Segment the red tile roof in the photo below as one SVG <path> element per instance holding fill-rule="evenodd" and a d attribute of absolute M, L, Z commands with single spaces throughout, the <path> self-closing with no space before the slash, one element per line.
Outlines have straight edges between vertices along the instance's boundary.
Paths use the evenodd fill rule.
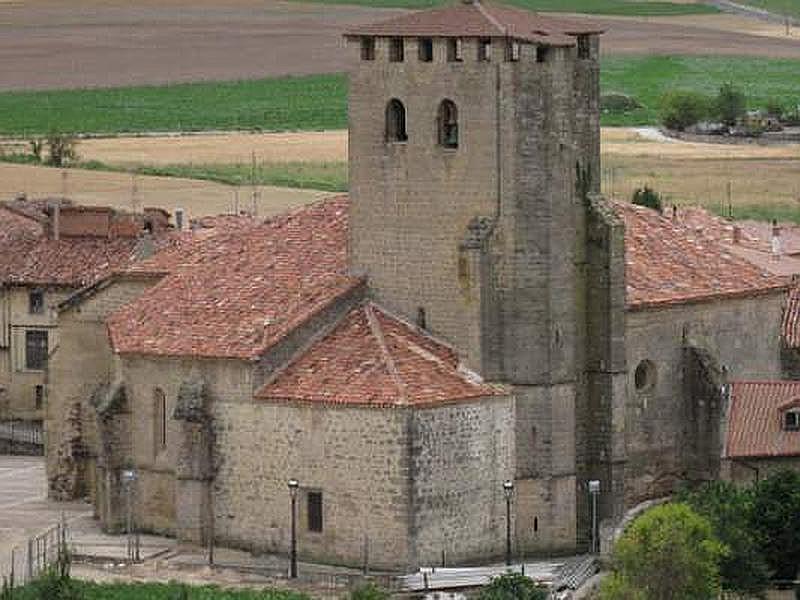
<path fill-rule="evenodd" d="M 726 458 L 745 458 L 795 456 L 800 455 L 800 432 L 783 430 L 782 412 L 795 400 L 800 400 L 800 381 L 748 381 L 746 382 L 734 382 L 731 387 L 731 395 L 724 452 Z"/>
<path fill-rule="evenodd" d="M 175 356 L 225 357 L 255 359 L 293 329 L 363 283 L 361 279 L 346 274 L 347 220 L 347 197 L 337 197 L 243 229 L 234 228 L 174 251 L 160 253 L 134 270 L 164 270 L 169 274 L 133 302 L 113 314 L 108 322 L 112 345 L 116 352 Z"/>
<path fill-rule="evenodd" d="M 476 376 L 461 369 L 457 355 L 450 347 L 432 338 L 417 328 L 385 312 L 373 304 L 369 303 L 352 310 L 332 331 L 297 358 L 255 395 L 262 400 L 285 400 L 373 406 L 410 405 L 416 406 L 507 394 L 504 388 L 483 383 Z"/>
<path fill-rule="evenodd" d="M 734 296 L 742 296 L 784 290 L 790 285 L 789 279 L 772 274 L 735 253 L 708 233 L 663 216 L 657 211 L 623 202 L 613 202 L 612 206 L 625 223 L 626 297 L 628 307 L 634 309 Z"/>
<path fill-rule="evenodd" d="M 557 46 L 575 46 L 574 34 L 602 33 L 602 29 L 587 21 L 540 15 L 527 10 L 485 2 L 459 2 L 450 6 L 406 14 L 377 23 L 352 28 L 346 32 L 345 36 L 409 36 L 452 37 L 497 37 Z"/>
<path fill-rule="evenodd" d="M 13 207 L 0 205 L 0 283 L 23 285 L 54 285 L 72 287 L 81 287 L 91 284 L 114 270 L 124 268 L 136 260 L 136 247 L 138 242 L 137 238 L 118 238 L 74 237 L 55 240 L 47 236 L 45 224 L 33 209 L 27 215 L 15 202 Z"/>

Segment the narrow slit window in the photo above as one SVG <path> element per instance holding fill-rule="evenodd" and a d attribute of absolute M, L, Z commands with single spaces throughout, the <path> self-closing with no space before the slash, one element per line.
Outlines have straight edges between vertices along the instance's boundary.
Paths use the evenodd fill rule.
<path fill-rule="evenodd" d="M 439 123 L 439 144 L 446 148 L 457 148 L 459 144 L 459 138 L 458 115 L 457 107 L 453 101 L 446 99 L 441 102 L 439 109 L 438 121 Z"/>
<path fill-rule="evenodd" d="M 44 386 L 40 384 L 35 386 L 35 409 L 40 410 L 44 407 Z"/>
<path fill-rule="evenodd" d="M 589 59 L 591 55 L 591 48 L 589 36 L 585 35 L 581 35 L 577 37 L 577 53 L 579 59 Z"/>
<path fill-rule="evenodd" d="M 29 293 L 29 314 L 44 314 L 44 292 L 40 290 L 34 290 Z"/>
<path fill-rule="evenodd" d="M 406 126 L 406 113 L 404 105 L 398 99 L 392 99 L 388 104 L 386 110 L 386 129 L 385 136 L 388 143 L 404 142 L 408 140 Z"/>
<path fill-rule="evenodd" d="M 307 506 L 308 530 L 312 532 L 323 532 L 323 497 L 321 491 L 309 491 L 307 495 Z"/>
<path fill-rule="evenodd" d="M 478 52 L 477 59 L 480 62 L 485 62 L 490 61 L 491 57 L 491 40 L 488 38 L 483 38 L 478 41 L 477 52 Z"/>
<path fill-rule="evenodd" d="M 433 40 L 430 38 L 419 38 L 418 42 L 419 56 L 419 60 L 422 62 L 432 62 L 433 58 Z"/>
<path fill-rule="evenodd" d="M 375 61 L 375 38 L 371 37 L 361 37 L 361 61 Z"/>
<path fill-rule="evenodd" d="M 448 62 L 459 62 L 463 60 L 462 51 L 462 40 L 459 38 L 448 38 Z"/>
<path fill-rule="evenodd" d="M 389 56 L 390 62 L 404 62 L 404 42 L 403 38 L 391 38 L 390 41 L 389 52 Z"/>
<path fill-rule="evenodd" d="M 159 388 L 156 388 L 153 395 L 154 407 L 155 453 L 158 454 L 166 448 L 167 444 L 167 410 L 166 397 L 164 391 Z"/>

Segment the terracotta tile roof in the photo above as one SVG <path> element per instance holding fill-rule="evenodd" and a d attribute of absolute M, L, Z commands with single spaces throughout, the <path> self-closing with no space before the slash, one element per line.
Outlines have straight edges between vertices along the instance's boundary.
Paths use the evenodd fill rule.
<path fill-rule="evenodd" d="M 712 235 L 668 218 L 653 210 L 623 202 L 612 202 L 613 208 L 625 222 L 626 298 L 628 308 L 633 309 L 726 297 L 758 294 L 787 288 L 790 283 L 788 278 L 775 275 L 733 252 Z"/>
<path fill-rule="evenodd" d="M 483 2 L 459 2 L 450 6 L 406 14 L 377 23 L 352 28 L 346 32 L 345 36 L 408 36 L 451 37 L 498 37 L 557 46 L 575 46 L 574 34 L 602 33 L 602 29 L 587 21 L 542 15 L 523 9 Z"/>
<path fill-rule="evenodd" d="M 81 287 L 92 283 L 116 269 L 124 268 L 136 259 L 136 248 L 138 240 L 134 238 L 63 238 L 59 240 L 48 239 L 45 225 L 32 212 L 28 217 L 16 207 L 1 206 L 0 211 L 0 283 L 23 285 L 53 285 L 73 287 Z"/>
<path fill-rule="evenodd" d="M 332 331 L 305 351 L 256 394 L 257 398 L 265 400 L 284 400 L 379 406 L 400 405 L 423 405 L 507 394 L 504 388 L 480 382 L 477 376 L 459 368 L 459 359 L 453 349 L 434 339 L 410 324 L 390 315 L 370 302 L 350 311 Z"/>
<path fill-rule="evenodd" d="M 794 456 L 800 455 L 800 432 L 783 430 L 782 411 L 792 405 L 793 401 L 800 400 L 800 381 L 746 381 L 732 383 L 724 456 L 728 458 L 744 458 Z"/>
<path fill-rule="evenodd" d="M 789 348 L 800 348 L 800 285 L 796 284 L 788 291 L 786 304 L 784 311 L 781 331 L 784 343 Z"/>
<path fill-rule="evenodd" d="M 160 253 L 136 269 L 164 269 L 168 274 L 136 300 L 113 314 L 108 322 L 112 345 L 116 352 L 177 356 L 224 357 L 255 359 L 289 332 L 345 294 L 362 285 L 364 281 L 346 274 L 347 220 L 347 197 L 337 197 L 240 230 L 235 228 L 196 242 L 176 252 Z"/>

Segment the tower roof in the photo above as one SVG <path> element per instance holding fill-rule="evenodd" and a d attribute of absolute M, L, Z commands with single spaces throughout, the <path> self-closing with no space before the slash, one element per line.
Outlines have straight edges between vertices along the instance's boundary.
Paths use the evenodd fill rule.
<path fill-rule="evenodd" d="M 584 34 L 598 34 L 603 32 L 602 28 L 588 21 L 541 15 L 527 10 L 501 5 L 471 0 L 440 8 L 409 13 L 388 20 L 356 27 L 345 32 L 345 36 L 470 37 L 506 38 L 557 46 L 570 46 L 575 44 L 574 36 Z"/>

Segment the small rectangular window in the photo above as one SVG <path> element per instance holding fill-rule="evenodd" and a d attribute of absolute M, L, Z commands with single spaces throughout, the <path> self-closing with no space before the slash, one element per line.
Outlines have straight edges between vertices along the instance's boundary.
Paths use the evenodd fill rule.
<path fill-rule="evenodd" d="M 422 62 L 432 62 L 433 58 L 433 40 L 430 38 L 419 38 L 418 42 L 419 54 L 419 60 Z"/>
<path fill-rule="evenodd" d="M 44 370 L 47 362 L 48 346 L 48 332 L 40 330 L 30 330 L 26 332 L 25 340 L 26 344 L 25 349 L 25 365 L 27 370 L 40 371 Z"/>
<path fill-rule="evenodd" d="M 784 429 L 788 431 L 800 431 L 800 411 L 789 411 L 785 413 L 784 424 Z"/>
<path fill-rule="evenodd" d="M 462 40 L 459 38 L 448 38 L 448 62 L 459 62 L 463 60 L 462 51 Z"/>
<path fill-rule="evenodd" d="M 546 62 L 549 52 L 549 47 L 547 46 L 538 45 L 536 48 L 536 63 L 542 63 Z"/>
<path fill-rule="evenodd" d="M 40 411 L 43 407 L 44 401 L 44 385 L 35 385 L 35 409 Z"/>
<path fill-rule="evenodd" d="M 389 57 L 390 62 L 404 62 L 404 42 L 403 38 L 390 38 Z"/>
<path fill-rule="evenodd" d="M 520 57 L 520 46 L 519 42 L 513 41 L 507 43 L 506 50 L 506 60 L 514 62 L 519 61 Z"/>
<path fill-rule="evenodd" d="M 44 314 L 44 295 L 43 291 L 39 290 L 34 290 L 29 293 L 29 314 Z"/>
<path fill-rule="evenodd" d="M 318 491 L 313 492 L 309 491 L 307 495 L 308 521 L 308 530 L 314 532 L 323 532 L 323 517 L 322 496 L 322 492 Z"/>
<path fill-rule="evenodd" d="M 361 61 L 371 61 L 375 60 L 375 39 L 372 37 L 361 37 Z"/>
<path fill-rule="evenodd" d="M 477 52 L 478 52 L 477 59 L 479 62 L 483 62 L 490 61 L 491 55 L 491 40 L 487 38 L 483 38 L 478 41 Z"/>
<path fill-rule="evenodd" d="M 579 59 L 589 59 L 591 54 L 591 48 L 589 36 L 585 35 L 581 35 L 577 37 L 577 53 Z"/>

